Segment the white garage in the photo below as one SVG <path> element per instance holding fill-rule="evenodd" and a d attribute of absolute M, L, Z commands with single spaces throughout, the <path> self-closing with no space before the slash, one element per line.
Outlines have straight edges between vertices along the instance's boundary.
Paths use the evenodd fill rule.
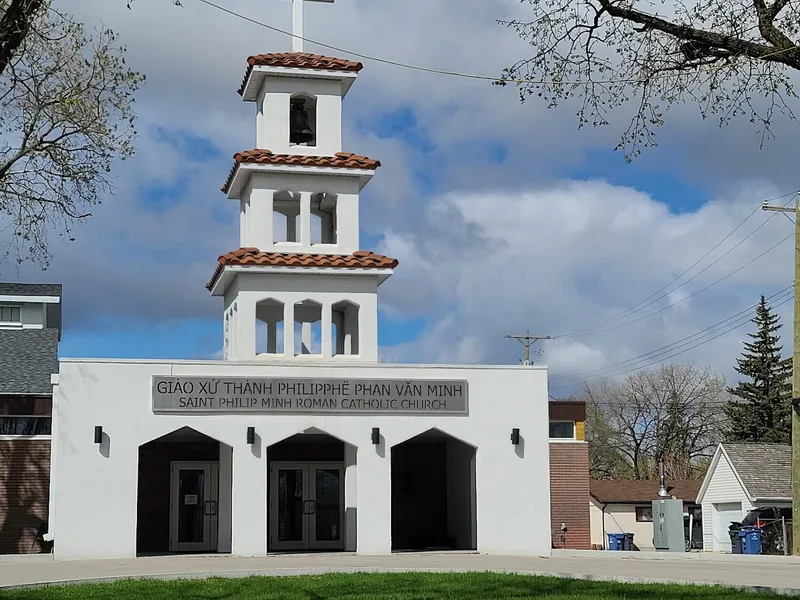
<path fill-rule="evenodd" d="M 701 505 L 704 517 L 703 524 L 703 543 L 705 551 L 730 552 L 731 548 L 728 530 L 731 522 L 740 522 L 748 512 L 755 508 L 791 506 L 791 449 L 790 445 L 757 443 L 725 443 L 718 446 L 697 497 L 697 503 Z"/>
<path fill-rule="evenodd" d="M 713 551 L 717 551 L 729 549 L 730 545 L 730 538 L 728 533 L 729 527 L 732 522 L 741 522 L 744 516 L 743 506 L 743 502 L 728 502 L 724 503 L 712 503 L 712 517 L 715 521 L 711 527 L 713 538 L 713 542 L 712 547 Z"/>

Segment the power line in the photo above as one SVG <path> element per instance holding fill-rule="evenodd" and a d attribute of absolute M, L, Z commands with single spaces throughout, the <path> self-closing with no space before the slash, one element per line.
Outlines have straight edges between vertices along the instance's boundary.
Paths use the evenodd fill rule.
<path fill-rule="evenodd" d="M 737 323 L 732 326 L 712 336 L 671 354 L 659 358 L 649 363 L 642 365 L 614 374 L 615 378 L 636 371 L 642 370 L 689 351 L 700 346 L 710 342 L 746 324 L 750 320 L 749 318 Z M 773 306 L 776 308 L 794 299 L 793 293 Z M 563 383 L 553 389 L 561 389 L 570 385 L 570 383 Z M 603 375 L 596 375 L 585 379 L 590 380 L 598 379 Z"/>
<path fill-rule="evenodd" d="M 668 283 L 631 307 L 612 317 L 593 326 L 570 333 L 556 336 L 554 338 L 562 338 L 575 337 L 587 334 L 605 325 L 613 322 L 625 316 L 639 311 L 643 309 L 685 285 L 716 264 L 755 233 L 769 221 L 771 217 L 767 219 L 758 227 L 746 237 L 709 265 L 691 278 L 669 292 L 642 306 L 641 305 L 669 287 L 689 272 L 717 249 L 750 219 L 755 213 L 759 211 L 764 203 L 784 198 L 797 192 L 793 191 L 774 198 L 765 200 L 750 213 L 743 220 L 701 257 L 690 266 Z"/>
<path fill-rule="evenodd" d="M 611 331 L 629 325 L 633 324 L 658 314 L 697 295 L 726 280 L 755 262 L 794 236 L 793 232 L 757 256 L 735 270 L 720 278 L 708 285 L 684 297 L 636 319 L 591 332 L 591 334 Z"/>
<path fill-rule="evenodd" d="M 662 79 L 672 76 L 678 76 L 678 72 L 670 72 L 662 71 L 653 75 L 649 78 L 638 79 L 634 78 L 585 81 L 573 80 L 563 80 L 556 83 L 549 81 L 537 81 L 530 79 L 504 79 L 500 77 L 475 74 L 432 68 L 400 62 L 360 53 L 307 38 L 257 20 L 208 0 L 197 0 L 197 1 L 240 19 L 263 28 L 322 47 L 370 61 L 413 70 L 462 78 L 496 82 L 502 81 L 506 83 L 538 85 L 581 85 L 590 83 L 594 85 L 620 83 L 645 83 L 654 79 Z M 702 67 L 697 67 L 693 72 L 711 72 L 724 69 L 733 66 L 733 62 L 725 64 Z M 763 60 L 798 48 L 792 46 L 761 55 L 758 59 Z"/>
<path fill-rule="evenodd" d="M 575 381 L 587 375 L 606 373 L 616 370 L 620 367 L 626 368 L 636 363 L 645 361 L 657 355 L 663 354 L 702 338 L 707 334 L 720 327 L 730 324 L 731 321 L 740 320 L 743 316 L 751 314 L 757 308 L 758 304 L 754 304 L 706 328 L 666 345 L 641 355 L 609 365 L 575 374 L 552 378 L 551 381 Z M 792 287 L 791 285 L 766 298 L 767 301 L 782 300 L 787 293 L 791 294 Z M 741 324 L 742 326 L 752 318 L 748 316 Z"/>
<path fill-rule="evenodd" d="M 654 365 L 670 359 L 710 342 L 739 328 L 751 320 L 748 318 L 714 335 L 666 356 L 662 356 L 646 364 L 637 366 L 613 375 L 617 377 L 629 374 L 635 371 L 642 370 Z M 795 295 L 791 294 L 773 306 L 776 308 L 792 300 Z M 587 379 L 596 379 L 602 377 L 598 375 Z"/>

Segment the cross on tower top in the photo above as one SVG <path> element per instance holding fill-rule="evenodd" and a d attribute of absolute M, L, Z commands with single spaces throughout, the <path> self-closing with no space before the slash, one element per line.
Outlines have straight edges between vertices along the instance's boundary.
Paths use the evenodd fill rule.
<path fill-rule="evenodd" d="M 333 3 L 335 0 L 292 0 L 293 9 L 292 30 L 293 37 L 292 42 L 292 52 L 303 52 L 303 35 L 303 18 L 304 2 L 320 2 Z"/>

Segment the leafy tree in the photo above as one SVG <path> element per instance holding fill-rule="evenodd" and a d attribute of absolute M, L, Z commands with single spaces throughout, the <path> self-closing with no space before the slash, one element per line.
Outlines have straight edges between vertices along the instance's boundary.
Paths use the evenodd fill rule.
<path fill-rule="evenodd" d="M 731 441 L 791 443 L 791 382 L 792 358 L 783 359 L 781 355 L 782 349 L 778 332 L 782 326 L 779 322 L 779 316 L 773 313 L 762 295 L 752 322 L 756 325 L 756 331 L 747 335 L 754 341 L 744 342 L 744 351 L 737 361 L 736 371 L 746 379 L 728 390 L 733 397 L 723 408 L 727 418 L 726 438 Z"/>
<path fill-rule="evenodd" d="M 643 2 L 628 0 L 521 0 L 532 5 L 531 18 L 518 21 L 501 21 L 533 46 L 533 54 L 504 70 L 498 84 L 517 83 L 522 101 L 531 95 L 541 97 L 550 108 L 573 98 L 577 103 L 578 125 L 608 125 L 610 110 L 631 103 L 634 115 L 617 148 L 624 148 L 628 159 L 638 155 L 644 147 L 655 145 L 654 129 L 663 124 L 665 114 L 673 104 L 696 102 L 703 118 L 717 117 L 721 125 L 740 115 L 760 125 L 766 136 L 778 111 L 794 118 L 789 101 L 797 97 L 790 76 L 800 68 L 800 47 L 796 42 L 800 29 L 800 2 L 796 0 L 714 0 Z"/>
<path fill-rule="evenodd" d="M 53 230 L 71 239 L 71 226 L 90 217 L 89 209 L 114 190 L 109 175 L 114 160 L 128 158 L 133 152 L 134 126 L 133 95 L 145 77 L 125 66 L 124 48 L 118 47 L 115 32 L 105 29 L 90 35 L 70 17 L 53 9 L 49 0 L 42 0 L 24 36 L 0 75 L 0 225 L 6 247 L 0 250 L 0 261 L 12 255 L 18 263 L 30 258 L 46 268 L 50 259 L 48 235 Z M 10 11 L 9 7 L 3 17 L 4 22 Z"/>

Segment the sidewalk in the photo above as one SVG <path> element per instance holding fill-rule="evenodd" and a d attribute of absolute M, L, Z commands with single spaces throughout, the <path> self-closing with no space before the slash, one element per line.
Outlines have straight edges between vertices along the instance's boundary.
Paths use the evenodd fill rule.
<path fill-rule="evenodd" d="M 206 556 L 171 556 L 81 561 L 50 561 L 37 557 L 27 561 L 0 562 L 0 588 L 50 583 L 68 583 L 80 581 L 108 581 L 121 578 L 159 577 L 163 579 L 200 578 L 212 575 L 232 577 L 255 575 L 295 575 L 334 572 L 421 571 L 492 571 L 552 575 L 582 579 L 642 582 L 714 583 L 781 593 L 800 594 L 800 565 L 794 561 L 784 561 L 772 556 L 770 561 L 736 560 L 726 557 L 720 560 L 643 560 L 608 552 L 598 552 L 587 556 L 562 556 L 557 553 L 551 558 L 453 553 L 416 553 L 381 556 L 364 556 L 353 554 L 324 554 L 282 555 L 254 558 L 239 558 L 222 555 Z"/>

